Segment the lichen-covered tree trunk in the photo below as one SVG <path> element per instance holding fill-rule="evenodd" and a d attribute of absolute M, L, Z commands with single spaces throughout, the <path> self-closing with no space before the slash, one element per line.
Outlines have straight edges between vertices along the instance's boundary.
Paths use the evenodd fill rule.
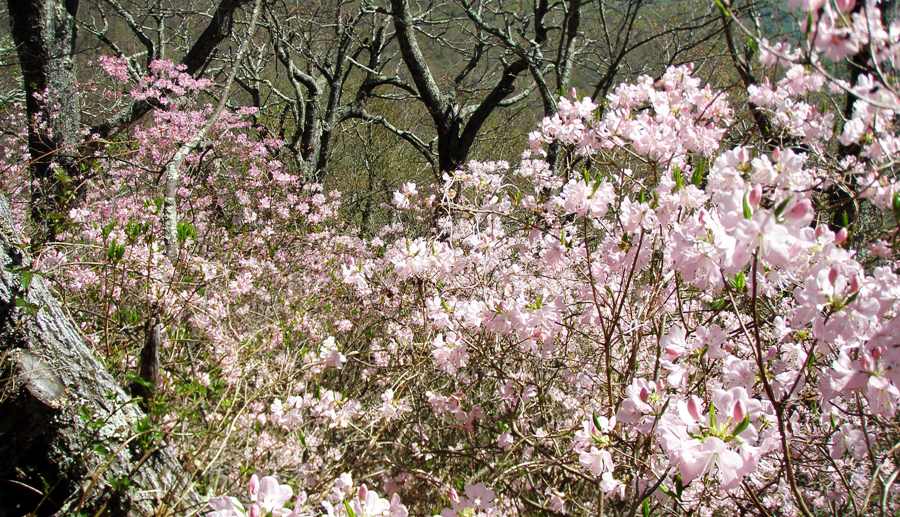
<path fill-rule="evenodd" d="M 40 515 L 132 515 L 186 515 L 197 509 L 197 498 L 191 487 L 190 477 L 149 424 L 146 416 L 98 361 L 41 277 L 30 272 L 28 255 L 21 248 L 19 235 L 13 228 L 6 200 L 0 195 L 0 517 L 33 513 Z"/>
<path fill-rule="evenodd" d="M 17 49 L 26 99 L 26 110 L 29 120 L 28 142 L 33 180 L 31 206 L 32 221 L 35 227 L 33 242 L 37 245 L 54 239 L 70 198 L 76 197 L 83 188 L 77 149 L 81 141 L 80 127 L 81 117 L 73 58 L 75 39 L 75 20 L 79 0 L 8 0 L 11 34 Z"/>

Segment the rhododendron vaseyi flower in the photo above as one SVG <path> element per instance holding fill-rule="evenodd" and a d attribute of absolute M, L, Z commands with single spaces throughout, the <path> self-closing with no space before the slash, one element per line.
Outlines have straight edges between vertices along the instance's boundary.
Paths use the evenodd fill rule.
<path fill-rule="evenodd" d="M 211 498 L 208 503 L 209 506 L 213 511 L 206 513 L 206 517 L 245 517 L 246 511 L 238 499 L 230 496 L 218 496 L 220 497 Z"/>
<path fill-rule="evenodd" d="M 743 477 L 755 469 L 762 449 L 752 444 L 759 436 L 752 420 L 765 411 L 761 401 L 750 398 L 744 388 L 738 387 L 729 390 L 715 390 L 713 396 L 714 401 L 705 415 L 702 411 L 702 401 L 694 395 L 677 403 L 677 417 L 671 410 L 665 414 L 659 424 L 659 435 L 664 448 L 677 466 L 683 482 L 688 483 L 700 477 L 714 467 L 716 475 L 723 489 L 731 489 L 738 485 Z"/>
<path fill-rule="evenodd" d="M 250 493 L 251 501 L 260 508 L 263 512 L 272 513 L 283 510 L 286 503 L 290 500 L 293 495 L 293 489 L 288 485 L 283 485 L 278 482 L 277 478 L 270 476 L 265 476 L 260 480 L 255 474 L 251 477 L 250 484 Z"/>
<path fill-rule="evenodd" d="M 390 501 L 379 496 L 376 492 L 368 490 L 365 484 L 361 484 L 357 496 L 351 503 L 352 509 L 357 517 L 407 517 L 408 513 L 406 509 L 399 501 L 399 497 L 396 493 Z"/>
<path fill-rule="evenodd" d="M 452 375 L 462 368 L 466 367 L 468 360 L 468 355 L 465 344 L 461 342 L 455 333 L 447 333 L 446 339 L 443 334 L 437 334 L 434 339 L 432 345 L 433 349 L 432 354 L 434 361 L 439 368 Z"/>
<path fill-rule="evenodd" d="M 614 466 L 611 454 L 606 449 L 599 449 L 592 445 L 589 450 L 580 452 L 579 457 L 579 462 L 595 476 L 599 477 L 604 473 L 613 471 Z"/>
<path fill-rule="evenodd" d="M 340 368 L 347 362 L 347 357 L 339 351 L 335 338 L 332 336 L 328 336 L 320 346 L 320 352 L 319 356 L 326 366 L 332 368 Z"/>
<path fill-rule="evenodd" d="M 604 216 L 614 198 L 614 191 L 612 185 L 607 182 L 596 182 L 591 185 L 580 179 L 576 180 L 572 179 L 564 188 L 562 195 L 564 201 L 563 205 L 567 211 L 581 215 L 587 214 L 599 218 Z"/>
<path fill-rule="evenodd" d="M 294 514 L 284 507 L 293 495 L 293 489 L 288 485 L 281 485 L 274 476 L 266 476 L 261 479 L 254 473 L 248 484 L 249 509 L 245 510 L 243 506 L 237 498 L 222 496 L 210 499 L 208 504 L 213 511 L 205 514 L 209 517 L 260 517 L 270 515 L 277 517 L 288 517 Z"/>
<path fill-rule="evenodd" d="M 658 383 L 639 378 L 633 381 L 626 389 L 626 398 L 622 403 L 615 417 L 618 421 L 630 424 L 635 424 L 637 429 L 643 432 L 648 432 L 653 422 L 653 416 L 661 405 L 662 401 Z"/>
<path fill-rule="evenodd" d="M 467 484 L 464 491 L 465 497 L 459 497 L 455 490 L 451 490 L 450 498 L 453 505 L 451 509 L 445 509 L 441 514 L 442 517 L 461 517 L 471 515 L 496 515 L 494 502 L 496 498 L 495 492 L 482 483 L 475 484 Z"/>

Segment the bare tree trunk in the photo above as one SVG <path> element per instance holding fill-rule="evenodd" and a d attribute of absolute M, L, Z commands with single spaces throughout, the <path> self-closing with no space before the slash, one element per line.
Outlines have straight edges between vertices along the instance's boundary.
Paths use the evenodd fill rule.
<path fill-rule="evenodd" d="M 62 221 L 67 200 L 80 189 L 80 177 L 76 149 L 80 141 L 80 108 L 75 86 L 75 72 L 72 58 L 75 39 L 75 19 L 79 0 L 8 0 L 11 32 L 18 54 L 26 97 L 26 109 L 29 122 L 28 145 L 32 160 L 31 167 L 34 183 L 32 187 L 31 212 L 35 230 L 33 240 L 37 245 L 55 238 L 58 224 Z"/>
<path fill-rule="evenodd" d="M 33 512 L 37 515 L 72 515 L 78 512 L 96 515 L 184 515 L 198 502 L 189 478 L 166 445 L 147 430 L 147 417 L 102 366 L 76 330 L 43 280 L 30 272 L 30 259 L 22 249 L 18 233 L 14 231 L 6 200 L 0 196 L 0 385 L 0 502 L 0 517 Z"/>

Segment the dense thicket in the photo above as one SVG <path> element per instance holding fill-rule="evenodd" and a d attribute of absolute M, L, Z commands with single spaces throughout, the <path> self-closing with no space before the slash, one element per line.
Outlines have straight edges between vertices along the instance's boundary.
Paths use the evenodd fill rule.
<path fill-rule="evenodd" d="M 10 0 L 3 101 L 3 242 L 0 322 L 4 333 L 0 401 L 0 501 L 13 500 L 6 513 L 304 516 L 675 514 L 889 514 L 897 503 L 900 301 L 900 185 L 897 177 L 900 29 L 890 2 L 804 1 L 783 6 L 736 2 L 552 2 L 376 0 L 301 4 L 275 0 L 219 0 L 215 2 Z"/>

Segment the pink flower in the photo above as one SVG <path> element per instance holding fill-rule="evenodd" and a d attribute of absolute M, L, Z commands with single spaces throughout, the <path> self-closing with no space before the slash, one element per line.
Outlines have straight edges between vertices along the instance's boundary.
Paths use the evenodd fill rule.
<path fill-rule="evenodd" d="M 450 375 L 455 375 L 460 369 L 465 367 L 468 361 L 468 354 L 466 350 L 465 344 L 458 339 L 455 333 L 448 333 L 446 339 L 443 334 L 437 334 L 434 339 L 432 345 L 432 355 L 437 366 Z"/>
<path fill-rule="evenodd" d="M 473 508 L 480 509 L 486 509 L 490 507 L 496 496 L 494 492 L 483 483 L 478 483 L 473 485 L 466 485 L 464 493 L 470 501 Z"/>
<path fill-rule="evenodd" d="M 214 511 L 206 513 L 206 517 L 245 517 L 245 510 L 237 498 L 225 496 L 221 496 L 210 499 L 208 503 L 209 507 Z"/>
<path fill-rule="evenodd" d="M 288 485 L 281 485 L 276 478 L 272 476 L 264 476 L 259 483 L 259 493 L 251 499 L 257 503 L 266 512 L 272 512 L 283 509 L 285 505 L 291 498 L 293 494 L 292 488 Z"/>
<path fill-rule="evenodd" d="M 328 336 L 321 345 L 319 356 L 327 367 L 340 369 L 347 361 L 347 357 L 338 350 L 337 344 L 335 338 L 332 336 Z"/>
<path fill-rule="evenodd" d="M 103 55 L 98 58 L 98 60 L 101 68 L 111 77 L 123 83 L 128 82 L 129 78 L 128 69 L 128 63 L 126 58 Z"/>
<path fill-rule="evenodd" d="M 648 432 L 653 419 L 647 416 L 656 412 L 654 407 L 659 401 L 659 389 L 657 384 L 638 377 L 626 389 L 626 397 L 615 416 L 616 420 L 626 424 L 636 425 L 639 431 Z"/>
<path fill-rule="evenodd" d="M 674 361 L 679 357 L 689 350 L 689 346 L 686 340 L 686 333 L 683 327 L 676 325 L 670 329 L 669 333 L 662 337 L 660 344 L 666 356 L 669 361 Z"/>
<path fill-rule="evenodd" d="M 612 457 L 610 453 L 604 449 L 599 449 L 593 446 L 587 451 L 583 451 L 579 453 L 579 462 L 594 475 L 599 477 L 605 472 L 611 472 L 614 468 Z"/>
<path fill-rule="evenodd" d="M 601 476 L 600 485 L 599 483 L 600 488 L 604 493 L 620 499 L 625 498 L 625 485 L 620 481 L 614 478 L 611 471 L 606 471 Z"/>
<path fill-rule="evenodd" d="M 734 488 L 740 480 L 737 472 L 743 465 L 743 460 L 740 455 L 728 448 L 725 443 L 719 437 L 709 436 L 702 441 L 696 440 L 691 440 L 685 444 L 680 451 L 678 462 L 678 468 L 684 482 L 688 483 L 701 476 L 711 467 L 716 466 L 718 478 L 722 483 L 724 489 Z"/>

